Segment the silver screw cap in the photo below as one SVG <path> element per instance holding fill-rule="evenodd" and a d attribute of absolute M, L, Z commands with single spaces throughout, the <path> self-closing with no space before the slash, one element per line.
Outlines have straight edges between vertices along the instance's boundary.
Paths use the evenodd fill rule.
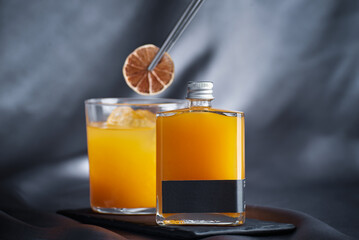
<path fill-rule="evenodd" d="M 200 99 L 207 100 L 214 99 L 213 92 L 213 83 L 209 81 L 189 81 L 187 87 L 187 99 Z"/>

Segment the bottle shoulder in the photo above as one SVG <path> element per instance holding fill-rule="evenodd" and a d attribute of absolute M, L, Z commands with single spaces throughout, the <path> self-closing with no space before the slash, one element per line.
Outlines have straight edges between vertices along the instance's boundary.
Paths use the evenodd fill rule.
<path fill-rule="evenodd" d="M 186 108 L 168 111 L 161 112 L 156 115 L 159 116 L 171 116 L 179 114 L 188 113 L 209 113 L 225 115 L 227 116 L 244 117 L 244 113 L 240 111 L 235 111 L 219 109 L 208 107 L 193 107 L 189 108 Z"/>

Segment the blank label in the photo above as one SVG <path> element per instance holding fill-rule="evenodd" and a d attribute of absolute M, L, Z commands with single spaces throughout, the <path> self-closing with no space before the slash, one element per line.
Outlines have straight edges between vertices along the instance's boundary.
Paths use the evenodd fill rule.
<path fill-rule="evenodd" d="M 244 187 L 244 180 L 203 180 L 197 181 L 162 181 L 162 205 L 163 213 L 239 213 L 244 211 L 244 195 L 243 191 Z"/>

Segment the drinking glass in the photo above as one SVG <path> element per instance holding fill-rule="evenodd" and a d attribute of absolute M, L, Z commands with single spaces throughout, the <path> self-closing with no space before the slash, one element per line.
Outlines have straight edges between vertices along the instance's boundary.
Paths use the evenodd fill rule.
<path fill-rule="evenodd" d="M 156 210 L 156 131 L 156 112 L 173 110 L 187 106 L 186 100 L 166 99 L 142 99 L 120 98 L 102 98 L 85 100 L 87 135 L 88 151 L 90 178 L 90 196 L 91 208 L 95 211 L 102 213 L 121 214 L 154 214 Z"/>

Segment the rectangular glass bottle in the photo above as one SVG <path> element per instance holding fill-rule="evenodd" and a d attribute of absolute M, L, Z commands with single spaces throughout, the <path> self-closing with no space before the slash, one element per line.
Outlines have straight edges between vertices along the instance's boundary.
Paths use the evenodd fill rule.
<path fill-rule="evenodd" d="M 190 82 L 189 87 L 189 93 L 187 97 L 190 101 L 190 107 L 183 109 L 159 113 L 156 120 L 157 153 L 157 211 L 156 222 L 161 225 L 185 224 L 194 225 L 238 225 L 244 223 L 245 216 L 244 191 L 243 193 L 245 174 L 244 167 L 244 116 L 243 112 L 225 111 L 211 108 L 212 92 L 213 83 L 208 82 Z"/>

